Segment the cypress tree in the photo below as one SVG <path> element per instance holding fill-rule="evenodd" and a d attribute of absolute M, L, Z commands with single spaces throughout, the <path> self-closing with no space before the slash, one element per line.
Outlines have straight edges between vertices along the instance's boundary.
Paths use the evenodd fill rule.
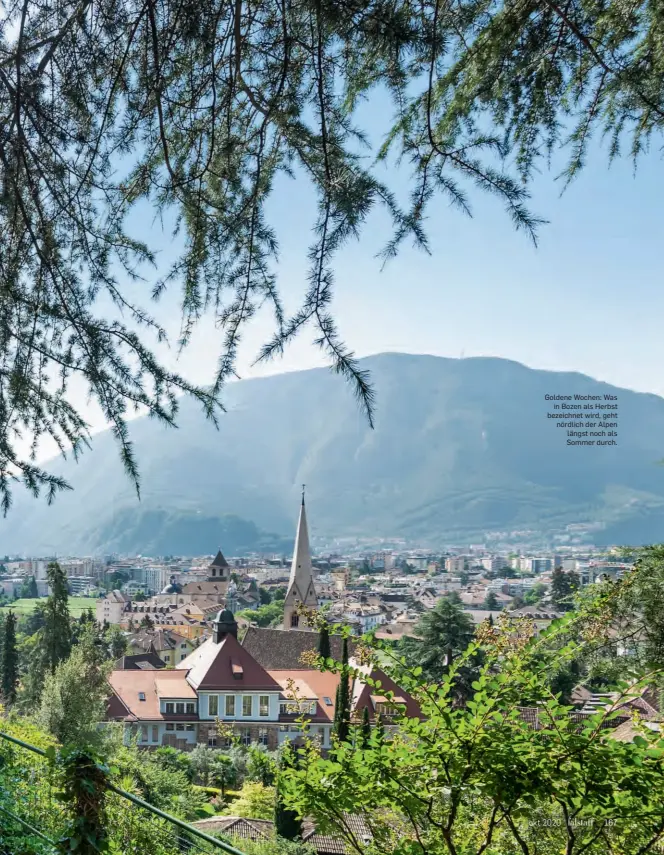
<path fill-rule="evenodd" d="M 321 628 L 319 635 L 318 654 L 325 659 L 330 658 L 331 654 L 329 631 L 327 624 L 324 624 Z"/>
<path fill-rule="evenodd" d="M 18 655 L 16 641 L 16 615 L 10 610 L 5 621 L 2 648 L 2 693 L 4 702 L 8 707 L 15 703 L 18 681 Z"/>
<path fill-rule="evenodd" d="M 296 812 L 285 807 L 283 799 L 282 774 L 287 768 L 296 768 L 296 760 L 290 745 L 286 747 L 281 757 L 279 773 L 277 779 L 275 802 L 275 830 L 278 836 L 290 840 L 295 840 L 301 838 L 302 824 Z"/>
<path fill-rule="evenodd" d="M 335 710 L 335 722 L 334 729 L 340 741 L 348 741 L 350 734 L 350 690 L 348 670 L 348 645 L 347 638 L 344 638 L 342 652 L 342 665 L 340 681 L 337 693 L 337 702 Z"/>
<path fill-rule="evenodd" d="M 2 686 L 3 666 L 3 656 L 4 640 L 6 617 L 6 612 L 0 612 L 0 691 Z"/>
<path fill-rule="evenodd" d="M 360 747 L 365 748 L 368 746 L 371 733 L 371 728 L 368 707 L 365 706 L 363 710 L 362 722 L 360 730 Z"/>
<path fill-rule="evenodd" d="M 72 630 L 68 602 L 69 593 L 65 574 L 57 562 L 50 562 L 47 569 L 47 577 L 51 593 L 47 600 L 45 608 L 45 623 L 42 636 L 42 641 L 45 667 L 54 674 L 58 664 L 69 656 L 72 643 Z"/>

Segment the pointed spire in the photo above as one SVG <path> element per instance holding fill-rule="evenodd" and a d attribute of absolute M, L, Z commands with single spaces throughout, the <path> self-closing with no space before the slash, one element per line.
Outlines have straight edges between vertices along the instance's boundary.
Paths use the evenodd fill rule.
<path fill-rule="evenodd" d="M 291 617 L 295 612 L 298 602 L 309 608 L 317 608 L 318 604 L 313 578 L 313 570 L 311 560 L 306 510 L 304 499 L 304 486 L 303 484 L 302 498 L 296 536 L 284 614 L 284 625 L 286 629 L 299 624 L 291 622 Z"/>
<path fill-rule="evenodd" d="M 300 510 L 289 583 L 289 588 L 296 584 L 300 590 L 302 598 L 306 596 L 308 585 L 313 576 L 311 562 L 307 520 L 303 494 L 303 498 Z"/>
<path fill-rule="evenodd" d="M 228 568 L 229 566 L 220 548 L 219 548 L 216 556 L 210 566 L 222 568 Z"/>

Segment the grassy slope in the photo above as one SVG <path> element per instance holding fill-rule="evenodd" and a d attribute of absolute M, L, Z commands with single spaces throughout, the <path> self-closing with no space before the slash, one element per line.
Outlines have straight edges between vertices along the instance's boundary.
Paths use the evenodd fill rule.
<path fill-rule="evenodd" d="M 6 612 L 10 609 L 14 611 L 17 615 L 26 615 L 33 611 L 36 606 L 39 602 L 45 602 L 45 598 L 33 598 L 29 599 L 20 599 L 13 603 L 9 606 L 1 608 L 0 612 Z M 74 617 L 78 617 L 87 609 L 92 608 L 94 613 L 95 603 L 95 598 L 87 597 L 69 597 L 69 606 L 70 614 Z"/>

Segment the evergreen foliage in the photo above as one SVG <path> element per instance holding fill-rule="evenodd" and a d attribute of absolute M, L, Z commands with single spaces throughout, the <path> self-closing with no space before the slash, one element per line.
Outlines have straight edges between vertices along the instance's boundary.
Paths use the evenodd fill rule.
<path fill-rule="evenodd" d="M 491 591 L 486 595 L 484 604 L 484 608 L 491 611 L 499 609 L 499 602 L 497 597 L 495 593 Z"/>
<path fill-rule="evenodd" d="M 364 747 L 368 746 L 371 735 L 371 728 L 369 710 L 367 706 L 363 707 L 362 722 L 360 729 L 360 747 Z"/>
<path fill-rule="evenodd" d="M 296 757 L 291 747 L 287 745 L 281 756 L 279 772 L 277 779 L 274 814 L 275 830 L 279 837 L 290 840 L 295 840 L 301 837 L 302 831 L 302 824 L 296 811 L 286 807 L 283 800 L 282 783 L 286 770 L 296 768 Z"/>
<path fill-rule="evenodd" d="M 449 597 L 443 597 L 436 604 L 434 608 L 422 615 L 415 628 L 415 637 L 404 637 L 399 644 L 399 648 L 411 667 L 421 667 L 425 679 L 436 682 L 442 679 L 450 670 L 455 661 L 467 648 L 473 638 L 475 629 L 472 619 L 455 600 Z M 460 702 L 472 695 L 472 683 L 476 675 L 476 663 L 467 660 L 463 668 L 456 671 L 455 693 Z"/>
<path fill-rule="evenodd" d="M 14 612 L 10 610 L 5 618 L 2 630 L 2 645 L 0 649 L 0 668 L 3 703 L 10 708 L 15 703 L 19 676 L 19 670 L 16 629 L 17 621 Z"/>
<path fill-rule="evenodd" d="M 44 625 L 41 631 L 42 637 L 42 643 L 43 663 L 47 671 L 54 674 L 58 664 L 67 658 L 71 649 L 72 637 L 72 630 L 68 602 L 69 595 L 66 577 L 58 562 L 50 562 L 47 568 L 47 578 L 51 592 L 46 602 L 44 613 Z"/>
<path fill-rule="evenodd" d="M 333 731 L 341 742 L 350 739 L 350 714 L 351 710 L 350 679 L 348 665 L 348 638 L 344 637 L 343 642 L 340 675 L 340 681 L 337 689 L 333 728 Z"/>
<path fill-rule="evenodd" d="M 330 642 L 329 629 L 327 624 L 322 624 L 319 631 L 318 654 L 325 659 L 331 656 Z"/>
<path fill-rule="evenodd" d="M 577 575 L 571 572 L 565 572 L 559 567 L 554 569 L 551 579 L 551 599 L 555 606 L 563 611 L 568 611 L 573 608 L 573 595 L 579 587 L 579 581 Z"/>
<path fill-rule="evenodd" d="M 358 235 L 372 209 L 383 206 L 394 225 L 383 254 L 390 259 L 409 236 L 426 248 L 425 210 L 438 193 L 466 212 L 470 185 L 499 197 L 516 226 L 534 238 L 539 220 L 527 210 L 528 182 L 542 159 L 561 145 L 569 149 L 568 179 L 582 167 L 593 131 L 609 135 L 611 157 L 626 149 L 635 159 L 662 130 L 664 89 L 661 13 L 643 0 L 634 5 L 539 2 L 521 4 L 496 0 L 331 2 L 254 6 L 235 0 L 146 3 L 124 0 L 109 5 L 66 0 L 59 4 L 8 4 L 0 14 L 0 113 L 5 131 L 0 156 L 0 204 L 3 372 L 0 377 L 4 419 L 0 433 L 0 470 L 18 474 L 33 493 L 45 488 L 49 501 L 67 482 L 37 465 L 14 441 L 24 426 L 78 455 L 89 441 L 88 425 L 65 395 L 73 376 L 85 383 L 112 427 L 127 473 L 140 485 L 127 425 L 128 410 L 142 406 L 166 425 L 176 422 L 179 392 L 193 396 L 210 418 L 216 419 L 225 382 L 233 376 L 240 337 L 262 302 L 272 307 L 276 331 L 258 355 L 263 361 L 280 352 L 308 324 L 338 372 L 351 379 L 370 421 L 373 416 L 372 387 L 339 337 L 331 310 L 334 256 Z M 197 388 L 159 363 L 146 334 L 161 342 L 166 334 L 150 315 L 135 283 L 155 262 L 155 247 L 130 235 L 129 216 L 140 204 L 171 220 L 183 243 L 169 267 L 149 284 L 155 299 L 172 285 L 183 289 L 181 344 L 187 344 L 200 317 L 209 309 L 224 330 L 223 350 L 211 389 Z M 277 239 L 265 206 L 280 175 L 305 175 L 318 198 L 306 293 L 292 317 L 284 314 L 276 273 Z M 372 147 L 358 107 L 382 83 L 396 119 L 378 147 Z M 379 171 L 385 162 L 411 164 L 411 204 L 403 211 Z M 3 509 L 10 508 L 12 477 L 1 478 Z M 108 300 L 119 310 L 111 319 L 98 309 Z"/>

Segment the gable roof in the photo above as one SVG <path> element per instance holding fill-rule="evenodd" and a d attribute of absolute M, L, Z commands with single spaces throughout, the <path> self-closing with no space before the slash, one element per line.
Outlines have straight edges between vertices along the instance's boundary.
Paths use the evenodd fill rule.
<path fill-rule="evenodd" d="M 143 631 L 136 634 L 130 639 L 130 645 L 136 647 L 142 648 L 146 653 L 155 652 L 161 650 L 173 650 L 183 643 L 191 644 L 191 640 L 172 630 L 162 629 L 157 629 L 153 631 Z"/>
<path fill-rule="evenodd" d="M 372 719 L 375 715 L 375 703 L 387 693 L 392 693 L 396 704 L 405 705 L 405 714 L 410 718 L 422 718 L 422 712 L 418 703 L 406 692 L 402 689 L 387 675 L 379 669 L 360 665 L 351 659 L 349 664 L 366 677 L 374 681 L 380 681 L 380 690 L 369 685 L 360 677 L 356 677 L 353 683 L 351 695 L 351 713 L 358 713 L 367 706 Z"/>
<path fill-rule="evenodd" d="M 214 594 L 225 597 L 228 589 L 229 582 L 221 580 L 217 581 L 207 581 L 191 581 L 182 586 L 182 594 L 189 595 L 212 595 Z"/>
<path fill-rule="evenodd" d="M 186 680 L 186 674 L 178 670 L 148 670 L 113 670 L 109 676 L 108 681 L 114 694 L 109 701 L 107 716 L 116 718 L 124 717 L 130 720 L 153 720 L 194 721 L 198 719 L 196 714 L 180 715 L 161 714 L 160 709 L 160 701 L 157 689 L 157 682 L 172 685 L 168 690 L 171 698 L 192 698 L 191 689 Z M 146 699 L 141 700 L 141 693 Z M 122 708 L 127 711 L 122 713 Z"/>
<path fill-rule="evenodd" d="M 133 655 L 125 655 L 114 663 L 114 670 L 137 670 L 160 669 L 164 668 L 165 664 L 158 656 L 154 650 L 149 650 L 146 652 Z"/>
<path fill-rule="evenodd" d="M 273 820 L 253 819 L 234 816 L 217 816 L 195 822 L 194 826 L 207 833 L 220 832 L 233 837 L 255 840 L 264 840 L 271 839 L 275 833 Z"/>
<path fill-rule="evenodd" d="M 284 630 L 249 626 L 242 639 L 242 646 L 265 670 L 310 670 L 310 666 L 302 661 L 302 655 L 309 652 L 318 653 L 319 634 L 311 631 L 295 629 Z M 340 662 L 342 653 L 342 640 L 340 636 L 330 635 L 330 656 Z M 349 640 L 349 656 L 353 655 L 354 647 L 353 640 Z"/>
<path fill-rule="evenodd" d="M 323 723 L 332 722 L 334 717 L 336 693 L 340 680 L 340 675 L 330 672 L 322 672 L 315 670 L 299 671 L 295 678 L 292 671 L 270 670 L 270 674 L 281 687 L 284 697 L 291 700 L 293 689 L 297 700 L 316 700 L 317 704 L 315 713 L 308 716 L 311 721 Z M 288 715 L 280 714 L 280 720 L 289 720 Z"/>
<path fill-rule="evenodd" d="M 187 681 L 198 690 L 240 690 L 244 689 L 274 691 L 280 691 L 280 687 L 266 671 L 237 640 L 232 634 L 226 634 L 218 644 L 211 637 L 176 666 L 177 671 L 187 671 Z"/>

